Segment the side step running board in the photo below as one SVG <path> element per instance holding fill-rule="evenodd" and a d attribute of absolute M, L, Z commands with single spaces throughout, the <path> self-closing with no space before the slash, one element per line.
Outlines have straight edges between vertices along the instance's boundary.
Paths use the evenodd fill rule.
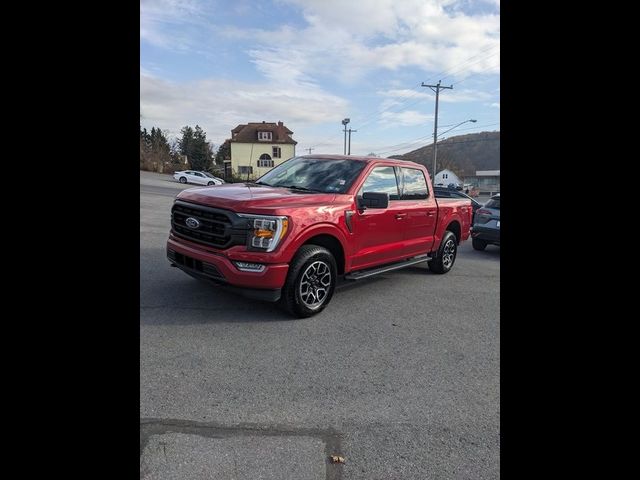
<path fill-rule="evenodd" d="M 431 260 L 431 256 L 427 254 L 423 254 L 403 261 L 374 268 L 357 271 L 346 274 L 344 278 L 348 280 L 359 280 L 379 274 L 404 268 L 405 267 Z"/>

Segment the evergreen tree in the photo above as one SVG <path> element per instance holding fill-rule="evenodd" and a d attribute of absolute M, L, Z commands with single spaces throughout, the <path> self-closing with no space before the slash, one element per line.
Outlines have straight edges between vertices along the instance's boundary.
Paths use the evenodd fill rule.
<path fill-rule="evenodd" d="M 226 140 L 218 149 L 215 156 L 215 163 L 218 165 L 224 165 L 224 159 L 231 159 L 231 154 L 230 141 Z"/>

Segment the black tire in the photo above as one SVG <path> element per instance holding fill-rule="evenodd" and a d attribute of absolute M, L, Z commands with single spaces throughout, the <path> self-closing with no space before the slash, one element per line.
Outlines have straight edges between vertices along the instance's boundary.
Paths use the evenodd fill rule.
<path fill-rule="evenodd" d="M 487 242 L 483 240 L 474 238 L 473 240 L 472 238 L 472 247 L 476 250 L 481 251 L 485 250 L 486 246 L 487 246 Z"/>
<path fill-rule="evenodd" d="M 179 180 L 180 183 L 185 184 L 187 183 L 187 181 L 186 177 L 180 177 Z"/>
<path fill-rule="evenodd" d="M 337 278 L 337 268 L 335 258 L 326 248 L 310 244 L 301 246 L 290 265 L 288 274 L 280 299 L 281 305 L 290 313 L 299 318 L 305 318 L 318 314 L 328 305 L 334 292 Z M 305 297 L 303 281 L 308 285 L 306 291 L 310 293 Z M 320 302 L 311 302 L 314 297 L 322 297 Z M 327 273 L 331 276 L 327 279 Z M 329 285 L 325 285 L 326 280 Z"/>
<path fill-rule="evenodd" d="M 435 257 L 428 262 L 428 266 L 431 271 L 438 274 L 444 274 L 450 271 L 455 261 L 457 254 L 457 239 L 454 233 L 447 230 L 444 235 L 437 253 Z"/>
<path fill-rule="evenodd" d="M 211 181 L 207 183 L 207 186 L 211 186 L 216 184 L 212 181 Z"/>

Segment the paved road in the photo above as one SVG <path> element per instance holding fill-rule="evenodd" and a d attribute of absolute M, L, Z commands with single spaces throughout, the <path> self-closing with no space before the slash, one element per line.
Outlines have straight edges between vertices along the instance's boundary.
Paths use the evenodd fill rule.
<path fill-rule="evenodd" d="M 140 298 L 141 478 L 306 479 L 499 479 L 499 288 L 500 248 L 489 246 L 485 252 L 473 251 L 469 241 L 462 245 L 454 270 L 444 276 L 433 275 L 422 265 L 356 283 L 342 283 L 326 310 L 316 317 L 296 321 L 271 304 L 248 300 L 204 285 L 167 264 L 164 250 L 172 199 L 184 186 L 168 181 L 168 177 L 141 171 Z M 334 452 L 345 457 L 345 464 L 330 464 L 326 458 Z"/>

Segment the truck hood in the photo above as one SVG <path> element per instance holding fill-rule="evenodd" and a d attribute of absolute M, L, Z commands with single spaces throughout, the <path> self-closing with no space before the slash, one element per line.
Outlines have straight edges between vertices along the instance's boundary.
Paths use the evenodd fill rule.
<path fill-rule="evenodd" d="M 177 195 L 176 199 L 197 203 L 202 205 L 227 209 L 237 212 L 245 212 L 252 213 L 250 209 L 314 206 L 315 205 L 326 205 L 334 200 L 336 194 L 330 193 L 310 193 L 300 192 L 285 188 L 273 187 L 248 183 L 236 183 L 210 187 L 201 187 L 184 190 Z"/>

